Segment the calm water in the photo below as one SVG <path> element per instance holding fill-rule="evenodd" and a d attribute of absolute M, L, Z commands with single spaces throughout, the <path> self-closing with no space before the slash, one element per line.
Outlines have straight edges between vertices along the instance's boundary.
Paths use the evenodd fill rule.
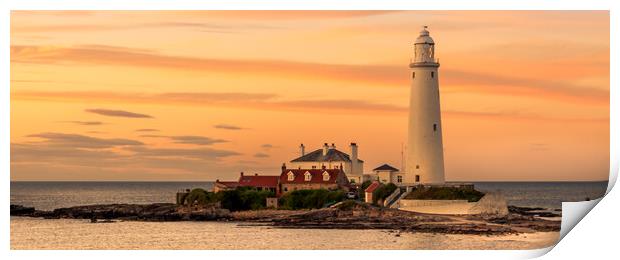
<path fill-rule="evenodd" d="M 53 220 L 18 217 L 11 217 L 11 249 L 18 249 L 529 249 L 546 247 L 556 243 L 558 232 L 546 232 L 501 236 L 485 236 L 403 233 L 398 236 L 394 233 L 383 230 L 295 229 L 280 229 L 258 226 L 249 226 L 237 223 L 213 222 L 137 222 L 91 223 L 87 220 L 61 219 Z M 11 204 L 20 204 L 48 210 L 60 207 L 105 203 L 137 203 L 174 202 L 175 193 L 186 188 L 212 188 L 212 183 L 188 182 L 11 182 Z M 511 205 L 561 208 L 561 201 L 580 201 L 587 197 L 594 199 L 603 196 L 607 182 L 588 182 L 508 183 L 486 182 L 475 184 L 477 189 L 484 191 L 502 190 Z"/>
<path fill-rule="evenodd" d="M 445 235 L 439 234 L 402 233 L 398 237 L 396 233 L 382 230 L 294 229 L 281 229 L 253 226 L 246 226 L 235 223 L 211 222 L 139 222 L 91 223 L 87 220 L 49 220 L 18 217 L 11 217 L 11 249 L 530 249 L 548 247 L 557 241 L 559 232 L 547 232 L 500 236 Z"/>
<path fill-rule="evenodd" d="M 33 206 L 38 209 L 49 210 L 56 208 L 92 204 L 115 203 L 135 203 L 142 204 L 160 202 L 175 202 L 175 192 L 189 188 L 200 188 L 211 189 L 213 184 L 209 182 L 11 182 L 11 204 L 19 204 L 27 206 Z M 504 194 L 510 205 L 551 208 L 561 208 L 561 201 L 582 201 L 587 198 L 594 199 L 601 197 L 606 190 L 607 182 L 480 182 L 475 184 L 476 189 L 483 191 L 500 191 Z"/>

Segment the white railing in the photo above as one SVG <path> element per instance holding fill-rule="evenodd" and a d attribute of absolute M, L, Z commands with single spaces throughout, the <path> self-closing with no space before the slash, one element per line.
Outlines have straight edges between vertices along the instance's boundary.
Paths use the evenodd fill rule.
<path fill-rule="evenodd" d="M 408 189 L 400 195 L 390 206 L 390 208 L 399 208 L 400 206 L 400 201 L 406 197 L 411 191 Z"/>
<path fill-rule="evenodd" d="M 400 194 L 400 188 L 396 188 L 395 191 L 386 198 L 385 197 L 384 203 L 384 207 L 385 207 L 389 206 L 394 199 Z"/>

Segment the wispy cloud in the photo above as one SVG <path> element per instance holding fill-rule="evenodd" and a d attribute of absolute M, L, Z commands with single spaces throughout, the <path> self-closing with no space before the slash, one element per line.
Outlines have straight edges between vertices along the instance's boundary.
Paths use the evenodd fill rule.
<path fill-rule="evenodd" d="M 254 154 L 254 157 L 257 158 L 266 158 L 270 156 L 268 154 L 259 152 L 259 153 Z"/>
<path fill-rule="evenodd" d="M 91 64 L 135 66 L 146 68 L 160 68 L 232 73 L 253 74 L 320 79 L 326 79 L 334 81 L 344 81 L 354 83 L 373 84 L 383 87 L 387 86 L 406 87 L 408 82 L 408 70 L 405 66 L 371 65 L 328 64 L 279 60 L 242 60 L 197 58 L 161 55 L 143 50 L 110 46 L 88 46 L 66 47 L 36 46 L 25 46 L 13 45 L 11 49 L 11 62 L 50 64 L 62 62 L 70 62 L 78 64 Z M 450 69 L 443 69 L 442 74 L 442 89 L 448 91 L 474 92 L 501 95 L 514 95 L 562 100 L 570 102 L 577 100 L 598 104 L 608 104 L 609 90 L 586 88 L 564 82 L 544 80 L 537 80 Z M 204 97 L 195 97 L 195 99 L 204 99 Z"/>
<path fill-rule="evenodd" d="M 227 140 L 211 138 L 210 137 L 198 136 L 172 136 L 168 137 L 173 140 L 174 140 L 175 143 L 187 144 L 204 145 L 212 145 L 212 144 L 228 142 Z"/>
<path fill-rule="evenodd" d="M 303 113 L 322 113 L 326 112 L 345 114 L 354 114 L 362 112 L 370 114 L 397 115 L 403 115 L 408 112 L 408 108 L 400 105 L 376 103 L 364 100 L 283 100 L 274 94 L 224 93 L 210 93 L 206 92 L 196 93 L 167 93 L 155 94 L 133 93 L 101 92 L 54 92 L 32 91 L 17 91 L 10 94 L 13 99 L 32 100 L 42 100 L 66 102 L 81 102 L 85 99 L 100 102 L 127 102 L 143 104 L 150 104 L 171 105 L 180 104 L 213 107 L 227 107 L 255 109 L 273 111 L 280 111 L 284 110 Z M 602 121 L 610 120 L 604 117 L 598 118 L 579 118 L 553 117 L 534 114 L 498 111 L 476 111 L 454 110 L 444 110 L 441 114 L 449 116 L 468 116 L 502 118 L 543 119 L 549 120 Z"/>
<path fill-rule="evenodd" d="M 138 141 L 127 139 L 118 138 L 108 139 L 92 137 L 78 134 L 72 134 L 49 132 L 36 134 L 28 135 L 28 137 L 32 137 L 45 139 L 45 143 L 52 145 L 67 146 L 78 148 L 109 148 L 117 146 L 130 146 L 143 145 L 143 143 Z"/>
<path fill-rule="evenodd" d="M 128 147 L 127 150 L 134 152 L 139 156 L 146 157 L 175 157 L 195 159 L 204 160 L 214 160 L 219 158 L 239 155 L 241 154 L 237 152 L 217 149 L 207 148 L 159 148 L 137 147 Z"/>
<path fill-rule="evenodd" d="M 141 129 L 137 129 L 134 131 L 139 132 L 156 132 L 160 131 L 157 129 L 147 128 L 143 128 Z"/>
<path fill-rule="evenodd" d="M 70 123 L 80 125 L 90 126 L 95 125 L 101 125 L 105 123 L 98 121 L 61 121 L 59 122 L 66 123 Z"/>
<path fill-rule="evenodd" d="M 153 118 L 152 116 L 144 114 L 137 113 L 121 110 L 100 109 L 87 109 L 84 111 L 91 113 L 93 113 L 105 116 L 117 117 L 138 118 Z"/>
<path fill-rule="evenodd" d="M 214 128 L 220 129 L 231 130 L 240 130 L 247 129 L 239 126 L 238 126 L 227 124 L 216 124 L 218 125 L 214 125 Z"/>

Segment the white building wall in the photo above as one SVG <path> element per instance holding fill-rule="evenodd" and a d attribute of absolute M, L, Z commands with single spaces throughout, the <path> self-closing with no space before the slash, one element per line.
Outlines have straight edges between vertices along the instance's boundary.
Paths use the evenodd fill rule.
<path fill-rule="evenodd" d="M 288 168 L 292 169 L 296 169 L 300 168 L 303 169 L 321 169 L 323 165 L 328 169 L 335 169 L 342 164 L 345 173 L 347 177 L 350 181 L 352 180 L 356 183 L 363 183 L 363 163 L 358 163 L 358 167 L 354 169 L 352 167 L 352 163 L 343 161 L 333 161 L 331 162 L 290 162 L 290 166 Z"/>
<path fill-rule="evenodd" d="M 415 176 L 418 175 L 420 183 L 445 183 L 444 172 L 442 134 L 439 91 L 438 78 L 438 63 L 436 67 L 428 66 L 413 67 L 411 70 L 411 82 L 408 140 L 407 170 L 406 183 L 415 183 Z"/>

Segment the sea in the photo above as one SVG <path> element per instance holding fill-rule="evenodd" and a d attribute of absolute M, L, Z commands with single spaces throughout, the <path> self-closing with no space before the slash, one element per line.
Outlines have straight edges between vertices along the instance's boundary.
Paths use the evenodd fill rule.
<path fill-rule="evenodd" d="M 499 236 L 478 236 L 474 240 L 471 235 L 458 235 L 411 233 L 397 233 L 385 230 L 283 229 L 229 222 L 124 222 L 92 224 L 88 220 L 60 219 L 53 220 L 22 217 L 11 217 L 11 249 L 525 249 L 540 248 L 552 245 L 558 238 L 558 232 L 544 232 Z M 10 202 L 43 210 L 90 204 L 125 203 L 144 204 L 162 202 L 175 202 L 176 191 L 197 188 L 212 189 L 213 182 L 11 182 Z M 556 211 L 561 210 L 561 203 L 601 198 L 606 192 L 607 181 L 595 182 L 474 182 L 475 188 L 481 191 L 501 191 L 510 206 L 539 207 Z M 257 238 L 246 234 L 259 234 Z"/>

